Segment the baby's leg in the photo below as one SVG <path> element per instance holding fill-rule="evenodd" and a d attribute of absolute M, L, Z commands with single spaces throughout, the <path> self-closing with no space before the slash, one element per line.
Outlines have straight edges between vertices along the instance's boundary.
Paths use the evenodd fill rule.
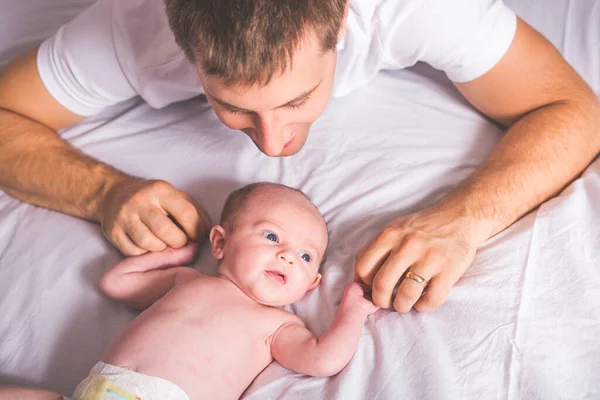
<path fill-rule="evenodd" d="M 0 400 L 62 400 L 65 398 L 58 393 L 46 390 L 23 387 L 0 385 Z"/>

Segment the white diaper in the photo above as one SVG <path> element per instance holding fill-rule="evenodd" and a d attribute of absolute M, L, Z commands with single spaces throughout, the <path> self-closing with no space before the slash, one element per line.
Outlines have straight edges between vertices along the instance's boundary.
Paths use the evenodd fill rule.
<path fill-rule="evenodd" d="M 176 385 L 162 378 L 150 376 L 139 373 L 123 368 L 100 362 L 98 362 L 92 369 L 88 377 L 78 385 L 72 398 L 74 400 L 189 400 L 188 395 L 180 388 Z"/>

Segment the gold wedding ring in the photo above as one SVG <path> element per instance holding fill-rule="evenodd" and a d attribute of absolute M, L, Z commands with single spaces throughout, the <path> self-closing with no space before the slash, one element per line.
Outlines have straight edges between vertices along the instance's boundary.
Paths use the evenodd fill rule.
<path fill-rule="evenodd" d="M 427 286 L 428 282 L 426 279 L 419 275 L 411 271 L 408 271 L 406 274 L 405 278 L 413 280 L 420 284 L 424 285 L 422 286 Z"/>

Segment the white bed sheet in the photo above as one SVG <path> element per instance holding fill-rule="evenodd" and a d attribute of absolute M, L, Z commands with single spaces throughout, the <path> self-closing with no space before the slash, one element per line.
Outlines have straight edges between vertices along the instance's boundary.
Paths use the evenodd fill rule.
<path fill-rule="evenodd" d="M 135 100 L 110 110 L 62 134 L 77 147 L 132 174 L 169 180 L 201 202 L 216 221 L 227 193 L 243 184 L 265 179 L 299 187 L 311 196 L 326 217 L 332 233 L 330 250 L 321 287 L 291 308 L 319 335 L 330 323 L 343 289 L 350 279 L 354 254 L 393 217 L 430 205 L 475 169 L 501 137 L 500 130 L 467 105 L 442 74 L 420 65 L 410 70 L 382 74 L 371 84 L 332 104 L 314 127 L 304 150 L 293 158 L 271 159 L 259 153 L 245 136 L 222 127 L 204 100 L 195 99 L 157 111 Z M 481 246 L 474 264 L 451 292 L 447 303 L 433 314 L 379 312 L 367 321 L 354 359 L 343 372 L 331 379 L 318 379 L 294 374 L 275 363 L 266 369 L 244 395 L 249 399 L 557 399 L 600 398 L 600 221 L 600 163 L 596 162 L 561 194 Z M 136 314 L 104 297 L 96 287 L 101 274 L 121 257 L 102 237 L 97 225 L 18 202 L 0 191 L 0 381 L 51 388 L 69 395 L 97 360 L 108 340 Z M 541 0 L 511 1 L 507 3 L 547 35 L 600 94 L 600 1 Z M 0 65 L 18 49 L 39 40 L 80 9 L 87 1 L 0 0 L 0 21 L 12 23 L 0 27 Z M 213 273 L 216 265 L 205 250 L 195 267 Z"/>

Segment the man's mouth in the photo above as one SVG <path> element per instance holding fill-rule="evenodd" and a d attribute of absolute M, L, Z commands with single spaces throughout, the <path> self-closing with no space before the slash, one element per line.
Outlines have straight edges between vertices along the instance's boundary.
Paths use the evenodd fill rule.
<path fill-rule="evenodd" d="M 270 278 L 281 284 L 285 284 L 287 280 L 287 278 L 285 274 L 279 271 L 275 270 L 267 270 L 266 273 Z"/>

